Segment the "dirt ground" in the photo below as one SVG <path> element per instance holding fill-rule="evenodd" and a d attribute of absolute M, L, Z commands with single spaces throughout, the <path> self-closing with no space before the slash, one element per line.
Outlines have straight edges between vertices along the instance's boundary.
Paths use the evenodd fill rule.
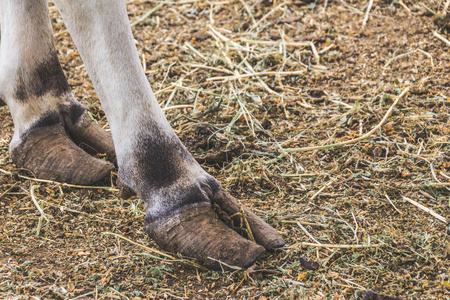
<path fill-rule="evenodd" d="M 159 248 L 143 231 L 144 205 L 138 198 L 120 199 L 115 187 L 116 175 L 96 187 L 80 188 L 34 180 L 30 172 L 16 168 L 7 151 L 13 132 L 13 122 L 6 107 L 0 109 L 0 299 L 362 299 L 367 290 L 404 299 L 450 299 L 450 247 L 449 243 L 450 197 L 450 107 L 449 0 L 402 1 L 380 0 L 334 0 L 302 1 L 232 0 L 216 1 L 182 0 L 161 2 L 151 1 L 128 1 L 128 9 L 139 54 L 150 83 L 174 130 L 207 171 L 221 181 L 228 190 L 279 231 L 288 243 L 283 249 L 267 254 L 250 269 L 231 272 L 217 272 L 191 266 L 186 258 L 166 258 L 153 250 Z M 108 128 L 101 106 L 79 55 L 55 7 L 49 4 L 60 61 L 75 95 L 90 111 L 94 119 Z M 39 213 L 33 199 L 45 213 Z M 149 17 L 141 18 L 156 7 Z"/>

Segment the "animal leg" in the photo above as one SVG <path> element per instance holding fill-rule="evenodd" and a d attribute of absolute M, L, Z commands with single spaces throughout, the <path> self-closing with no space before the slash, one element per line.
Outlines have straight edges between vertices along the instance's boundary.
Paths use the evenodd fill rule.
<path fill-rule="evenodd" d="M 84 143 L 91 149 L 114 156 L 114 149 L 111 137 L 89 118 L 84 107 L 73 97 L 56 54 L 46 0 L 25 1 L 21 0 L 0 0 L 1 28 L 0 65 L 0 100 L 8 105 L 15 125 L 15 132 L 10 145 L 10 154 L 16 165 L 30 170 L 39 178 L 78 184 L 91 184 L 106 177 L 114 167 L 111 163 L 94 158 L 77 146 Z"/>
<path fill-rule="evenodd" d="M 223 222 L 213 209 L 213 204 L 221 206 L 226 215 L 233 214 L 234 208 L 227 208 L 235 202 L 230 200 L 218 181 L 205 172 L 188 152 L 171 128 L 157 102 L 141 66 L 132 35 L 124 1 L 120 0 L 57 0 L 56 3 L 76 44 L 102 103 L 112 131 L 119 169 L 119 177 L 123 185 L 136 192 L 146 203 L 145 230 L 164 249 L 196 258 L 210 268 L 220 268 L 220 262 L 241 267 L 248 267 L 268 249 L 282 246 L 284 242 L 275 230 L 253 214 L 248 218 L 253 231 L 257 232 L 259 245 L 243 237 Z M 263 238 L 264 234 L 271 238 Z"/>

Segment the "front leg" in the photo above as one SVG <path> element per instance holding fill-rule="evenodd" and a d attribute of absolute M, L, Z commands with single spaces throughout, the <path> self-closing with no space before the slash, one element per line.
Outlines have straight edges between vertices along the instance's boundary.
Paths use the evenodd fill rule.
<path fill-rule="evenodd" d="M 1 32 L 0 71 L 0 105 L 6 102 L 13 118 L 15 130 L 10 146 L 10 154 L 17 166 L 31 170 L 38 178 L 85 185 L 92 184 L 108 176 L 114 168 L 113 164 L 94 158 L 78 146 L 88 145 L 90 150 L 96 150 L 102 153 L 108 153 L 111 159 L 114 155 L 114 148 L 111 137 L 98 125 L 91 121 L 84 107 L 73 97 L 56 54 L 46 0 L 23 1 L 11 0 L 0 0 Z"/>
<path fill-rule="evenodd" d="M 119 177 L 123 185 L 134 191 L 145 201 L 146 207 L 145 227 L 148 234 L 164 249 L 200 259 L 206 265 L 213 268 L 220 268 L 219 261 L 232 265 L 248 267 L 266 250 L 282 246 L 284 242 L 275 230 L 254 215 L 249 213 L 248 219 L 256 240 L 260 245 L 243 238 L 217 217 L 212 207 L 218 207 L 222 214 L 235 218 L 239 211 L 236 201 L 224 191 L 218 182 L 204 171 L 182 144 L 171 128 L 158 104 L 140 64 L 127 17 L 125 3 L 121 0 L 60 0 L 56 3 L 78 48 L 99 96 L 110 125 L 114 141 L 119 169 Z"/>

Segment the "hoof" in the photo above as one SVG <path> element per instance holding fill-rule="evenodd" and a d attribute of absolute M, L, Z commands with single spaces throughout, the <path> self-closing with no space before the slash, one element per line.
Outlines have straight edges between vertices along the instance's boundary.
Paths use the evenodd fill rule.
<path fill-rule="evenodd" d="M 271 250 L 282 247 L 286 244 L 277 231 L 244 206 L 242 209 L 256 243 L 262 246 L 267 250 Z M 214 207 L 225 222 L 232 228 L 240 228 L 245 232 L 247 227 L 237 200 L 224 190 L 222 188 L 211 197 Z"/>
<path fill-rule="evenodd" d="M 106 154 L 108 161 L 116 163 L 115 149 L 111 135 L 104 130 L 99 125 L 92 121 L 86 113 L 84 114 L 76 124 L 72 124 L 66 120 L 66 129 L 74 143 L 84 150 L 88 153 L 94 155 L 100 153 Z"/>
<path fill-rule="evenodd" d="M 11 151 L 11 156 L 16 165 L 30 170 L 39 178 L 80 185 L 90 185 L 107 177 L 114 168 L 113 164 L 94 158 L 78 147 L 72 141 L 68 136 L 62 124 L 58 124 L 54 126 L 34 128 L 27 132 L 22 142 Z"/>
<path fill-rule="evenodd" d="M 169 251 L 198 259 L 205 266 L 212 269 L 226 269 L 230 270 L 234 266 L 244 268 L 248 268 L 265 252 L 264 248 L 242 237 L 222 222 L 213 211 L 209 203 L 202 202 L 185 206 L 170 215 L 164 216 L 151 220 L 146 220 L 146 230 L 150 237 L 154 239 L 160 247 Z"/>

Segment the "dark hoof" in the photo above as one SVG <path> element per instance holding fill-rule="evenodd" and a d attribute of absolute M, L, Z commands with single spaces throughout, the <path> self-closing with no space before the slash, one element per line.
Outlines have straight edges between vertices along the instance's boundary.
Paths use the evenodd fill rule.
<path fill-rule="evenodd" d="M 84 150 L 88 153 L 94 155 L 99 153 L 106 154 L 108 161 L 116 163 L 116 160 L 114 144 L 111 135 L 93 121 L 90 118 L 85 112 L 74 125 L 70 122 L 66 121 L 66 129 L 74 143 Z"/>
<path fill-rule="evenodd" d="M 154 239 L 160 247 L 169 251 L 198 259 L 204 265 L 209 268 L 216 269 L 232 269 L 233 266 L 244 268 L 251 266 L 265 251 L 264 248 L 242 237 L 222 222 L 213 211 L 209 203 L 198 203 L 196 204 L 188 205 L 167 216 L 163 216 L 153 220 L 146 220 L 146 230 L 150 237 Z"/>
<path fill-rule="evenodd" d="M 56 126 L 35 128 L 26 133 L 22 143 L 12 149 L 11 156 L 17 166 L 31 170 L 38 178 L 80 185 L 90 185 L 107 177 L 114 168 L 113 164 L 94 158 L 78 147 L 72 141 L 68 136 L 62 124 L 54 125 Z"/>
<path fill-rule="evenodd" d="M 211 197 L 215 209 L 217 209 L 219 214 L 229 226 L 236 228 L 241 228 L 244 232 L 248 231 L 246 226 L 245 218 L 251 230 L 251 234 L 247 233 L 248 236 L 253 236 L 256 242 L 267 250 L 271 250 L 282 247 L 286 244 L 277 231 L 248 209 L 242 206 L 242 211 L 236 199 L 224 190 L 220 189 L 216 194 Z"/>

